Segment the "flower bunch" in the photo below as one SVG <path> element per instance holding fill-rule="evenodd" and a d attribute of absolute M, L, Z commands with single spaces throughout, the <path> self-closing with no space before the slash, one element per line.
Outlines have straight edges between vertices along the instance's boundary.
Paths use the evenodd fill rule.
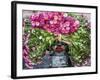
<path fill-rule="evenodd" d="M 32 62 L 29 57 L 29 47 L 26 45 L 24 45 L 23 48 L 23 56 L 24 64 L 26 68 L 31 69 L 33 68 Z"/>
<path fill-rule="evenodd" d="M 23 60 L 24 66 L 23 67 L 30 69 L 34 68 L 33 67 L 32 62 L 29 56 L 29 54 L 30 50 L 28 44 L 27 46 L 28 42 L 28 39 L 30 35 L 29 34 L 25 34 L 24 32 L 23 37 Z"/>
<path fill-rule="evenodd" d="M 39 12 L 34 12 L 30 17 L 31 24 L 33 28 L 39 28 L 45 30 L 54 34 L 58 34 L 57 35 L 61 34 L 65 35 L 66 34 L 70 34 L 78 30 L 79 25 L 79 21 L 73 17 L 69 16 L 68 15 L 67 13 L 63 12 L 54 12 L 50 11 L 52 12 L 47 11 L 43 12 L 41 11 L 37 11 Z"/>

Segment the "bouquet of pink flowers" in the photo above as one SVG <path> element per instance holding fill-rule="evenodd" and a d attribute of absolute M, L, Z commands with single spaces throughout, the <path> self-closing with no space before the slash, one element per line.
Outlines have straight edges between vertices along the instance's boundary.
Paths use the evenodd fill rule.
<path fill-rule="evenodd" d="M 66 34 L 70 34 L 77 31 L 79 27 L 79 23 L 80 24 L 78 20 L 73 17 L 69 16 L 68 15 L 67 13 L 63 12 L 53 12 L 45 11 L 47 12 L 37 11 L 39 12 L 34 12 L 31 16 L 30 18 L 31 24 L 33 28 L 39 28 L 45 30 L 54 34 L 58 34 L 57 35 L 61 34 L 65 35 Z"/>

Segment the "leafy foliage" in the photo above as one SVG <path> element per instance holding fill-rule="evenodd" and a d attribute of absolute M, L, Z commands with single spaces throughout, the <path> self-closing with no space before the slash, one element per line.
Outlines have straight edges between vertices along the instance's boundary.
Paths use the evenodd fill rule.
<path fill-rule="evenodd" d="M 84 17 L 75 15 L 75 13 L 71 13 L 68 15 L 70 15 L 77 18 L 80 22 L 80 27 L 77 32 L 74 33 L 70 35 L 64 36 L 62 38 L 63 40 L 71 42 L 70 49 L 70 53 L 73 59 L 75 65 L 76 64 L 77 64 L 81 66 L 83 64 L 81 63 L 85 61 L 84 60 L 88 57 L 89 57 L 91 52 L 90 51 L 90 41 L 91 43 L 90 38 L 90 29 L 85 25 L 87 21 Z"/>
<path fill-rule="evenodd" d="M 37 58 L 42 56 L 44 51 L 47 49 L 48 46 L 49 48 L 50 44 L 51 46 L 54 41 L 54 35 L 52 33 L 48 33 L 47 31 L 36 28 L 35 29 L 31 29 L 30 26 L 26 26 L 24 31 L 27 32 L 29 32 L 30 35 L 28 45 L 30 49 L 30 54 L 29 55 L 32 60 L 33 57 Z M 33 46 L 35 49 L 36 50 L 32 50 Z"/>

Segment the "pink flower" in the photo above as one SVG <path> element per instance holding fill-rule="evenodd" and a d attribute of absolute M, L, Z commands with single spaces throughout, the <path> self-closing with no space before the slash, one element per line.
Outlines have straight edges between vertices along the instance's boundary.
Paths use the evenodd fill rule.
<path fill-rule="evenodd" d="M 31 23 L 32 27 L 35 27 L 36 26 L 35 21 L 32 21 Z"/>
<path fill-rule="evenodd" d="M 64 24 L 64 27 L 69 27 L 70 26 L 70 22 L 68 21 L 67 20 Z"/>
<path fill-rule="evenodd" d="M 73 25 L 74 26 L 80 27 L 79 26 L 79 22 L 80 21 L 76 20 Z"/>

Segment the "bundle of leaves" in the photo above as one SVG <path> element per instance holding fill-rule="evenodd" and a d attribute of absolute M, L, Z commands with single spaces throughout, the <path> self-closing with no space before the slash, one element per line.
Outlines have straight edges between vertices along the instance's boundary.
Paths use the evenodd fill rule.
<path fill-rule="evenodd" d="M 74 13 L 69 13 L 69 15 L 74 17 L 78 19 L 80 22 L 80 26 L 77 32 L 74 33 L 70 35 L 64 36 L 62 37 L 64 41 L 68 41 L 71 42 L 71 45 L 69 45 L 70 47 L 70 53 L 73 60 L 74 65 L 77 66 L 83 66 L 84 64 L 84 61 L 87 59 L 90 59 L 91 51 L 91 42 L 90 38 L 91 38 L 90 34 L 91 34 L 90 27 L 89 23 L 90 24 L 83 15 L 78 15 Z M 91 62 L 87 62 L 87 64 L 85 64 L 87 66 L 88 64 L 89 66 Z"/>

